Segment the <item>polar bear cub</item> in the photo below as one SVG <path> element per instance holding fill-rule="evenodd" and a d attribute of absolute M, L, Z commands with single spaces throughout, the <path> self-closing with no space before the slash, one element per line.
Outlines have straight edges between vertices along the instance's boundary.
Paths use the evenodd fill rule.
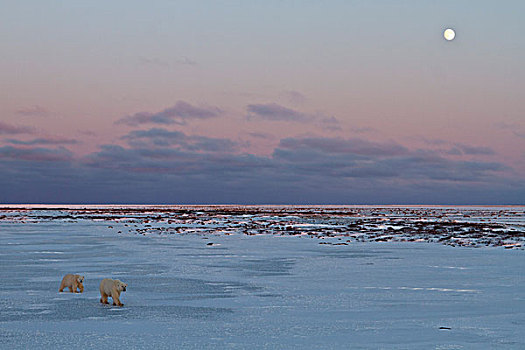
<path fill-rule="evenodd" d="M 100 291 L 101 297 L 100 302 L 104 304 L 109 304 L 108 297 L 111 297 L 113 300 L 113 305 L 124 306 L 119 299 L 121 291 L 126 291 L 127 285 L 128 284 L 124 283 L 117 279 L 115 280 L 106 278 L 101 281 L 100 286 Z"/>
<path fill-rule="evenodd" d="M 73 293 L 77 293 L 77 288 L 79 289 L 81 294 L 84 290 L 83 284 L 84 278 L 85 277 L 77 274 L 66 274 L 63 278 L 60 285 L 59 290 L 59 292 L 63 292 L 64 288 L 69 288 L 69 291 Z"/>

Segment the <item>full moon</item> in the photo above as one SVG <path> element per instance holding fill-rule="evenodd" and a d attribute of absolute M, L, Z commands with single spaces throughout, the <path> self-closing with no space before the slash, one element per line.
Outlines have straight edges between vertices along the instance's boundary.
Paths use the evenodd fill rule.
<path fill-rule="evenodd" d="M 446 29 L 443 34 L 444 38 L 448 41 L 450 41 L 454 39 L 456 34 L 454 30 L 449 28 L 450 29 Z"/>

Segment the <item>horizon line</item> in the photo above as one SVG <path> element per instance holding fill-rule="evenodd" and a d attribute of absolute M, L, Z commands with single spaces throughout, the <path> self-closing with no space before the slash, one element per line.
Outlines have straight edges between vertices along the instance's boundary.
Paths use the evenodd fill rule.
<path fill-rule="evenodd" d="M 375 207 L 373 206 L 382 207 L 441 207 L 445 206 L 456 207 L 518 207 L 525 206 L 525 204 L 452 204 L 426 204 L 422 203 L 402 204 L 397 203 L 393 204 L 383 204 L 379 203 L 369 204 L 360 203 L 356 204 L 329 204 L 283 203 L 252 203 L 248 204 L 244 203 L 199 203 L 197 204 L 181 203 L 107 203 L 0 203 L 0 208 L 4 208 L 10 206 L 49 206 L 53 207 L 62 206 L 126 206 L 130 207 L 137 206 L 147 206 L 151 207 L 160 206 L 193 206 L 197 207 L 208 206 L 299 206 L 312 206 L 341 207 L 350 206 Z"/>

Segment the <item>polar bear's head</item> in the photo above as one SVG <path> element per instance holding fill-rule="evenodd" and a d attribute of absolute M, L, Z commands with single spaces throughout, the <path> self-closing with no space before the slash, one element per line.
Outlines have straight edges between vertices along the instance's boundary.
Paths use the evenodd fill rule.
<path fill-rule="evenodd" d="M 127 284 L 120 281 L 121 280 L 116 280 L 117 288 L 120 291 L 126 291 L 127 286 L 128 286 Z"/>
<path fill-rule="evenodd" d="M 84 276 L 78 276 L 77 279 L 78 284 L 79 283 L 83 283 L 84 279 Z"/>

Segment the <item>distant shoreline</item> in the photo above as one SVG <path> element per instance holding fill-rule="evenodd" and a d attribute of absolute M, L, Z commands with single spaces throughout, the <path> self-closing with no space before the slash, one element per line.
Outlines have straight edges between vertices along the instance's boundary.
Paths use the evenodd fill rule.
<path fill-rule="evenodd" d="M 100 207 L 124 207 L 128 208 L 141 207 L 300 207 L 310 208 L 312 207 L 335 208 L 379 208 L 383 207 L 388 208 L 429 208 L 464 207 L 471 207 L 488 208 L 499 207 L 503 208 L 510 207 L 525 207 L 525 204 L 222 204 L 218 203 L 212 204 L 142 204 L 138 203 L 130 204 L 99 204 L 95 203 L 85 204 L 79 204 L 69 203 L 65 204 L 39 203 L 7 203 L 5 204 L 0 204 L 0 209 L 12 207 L 17 209 L 26 207 L 35 208 L 55 208 Z"/>

